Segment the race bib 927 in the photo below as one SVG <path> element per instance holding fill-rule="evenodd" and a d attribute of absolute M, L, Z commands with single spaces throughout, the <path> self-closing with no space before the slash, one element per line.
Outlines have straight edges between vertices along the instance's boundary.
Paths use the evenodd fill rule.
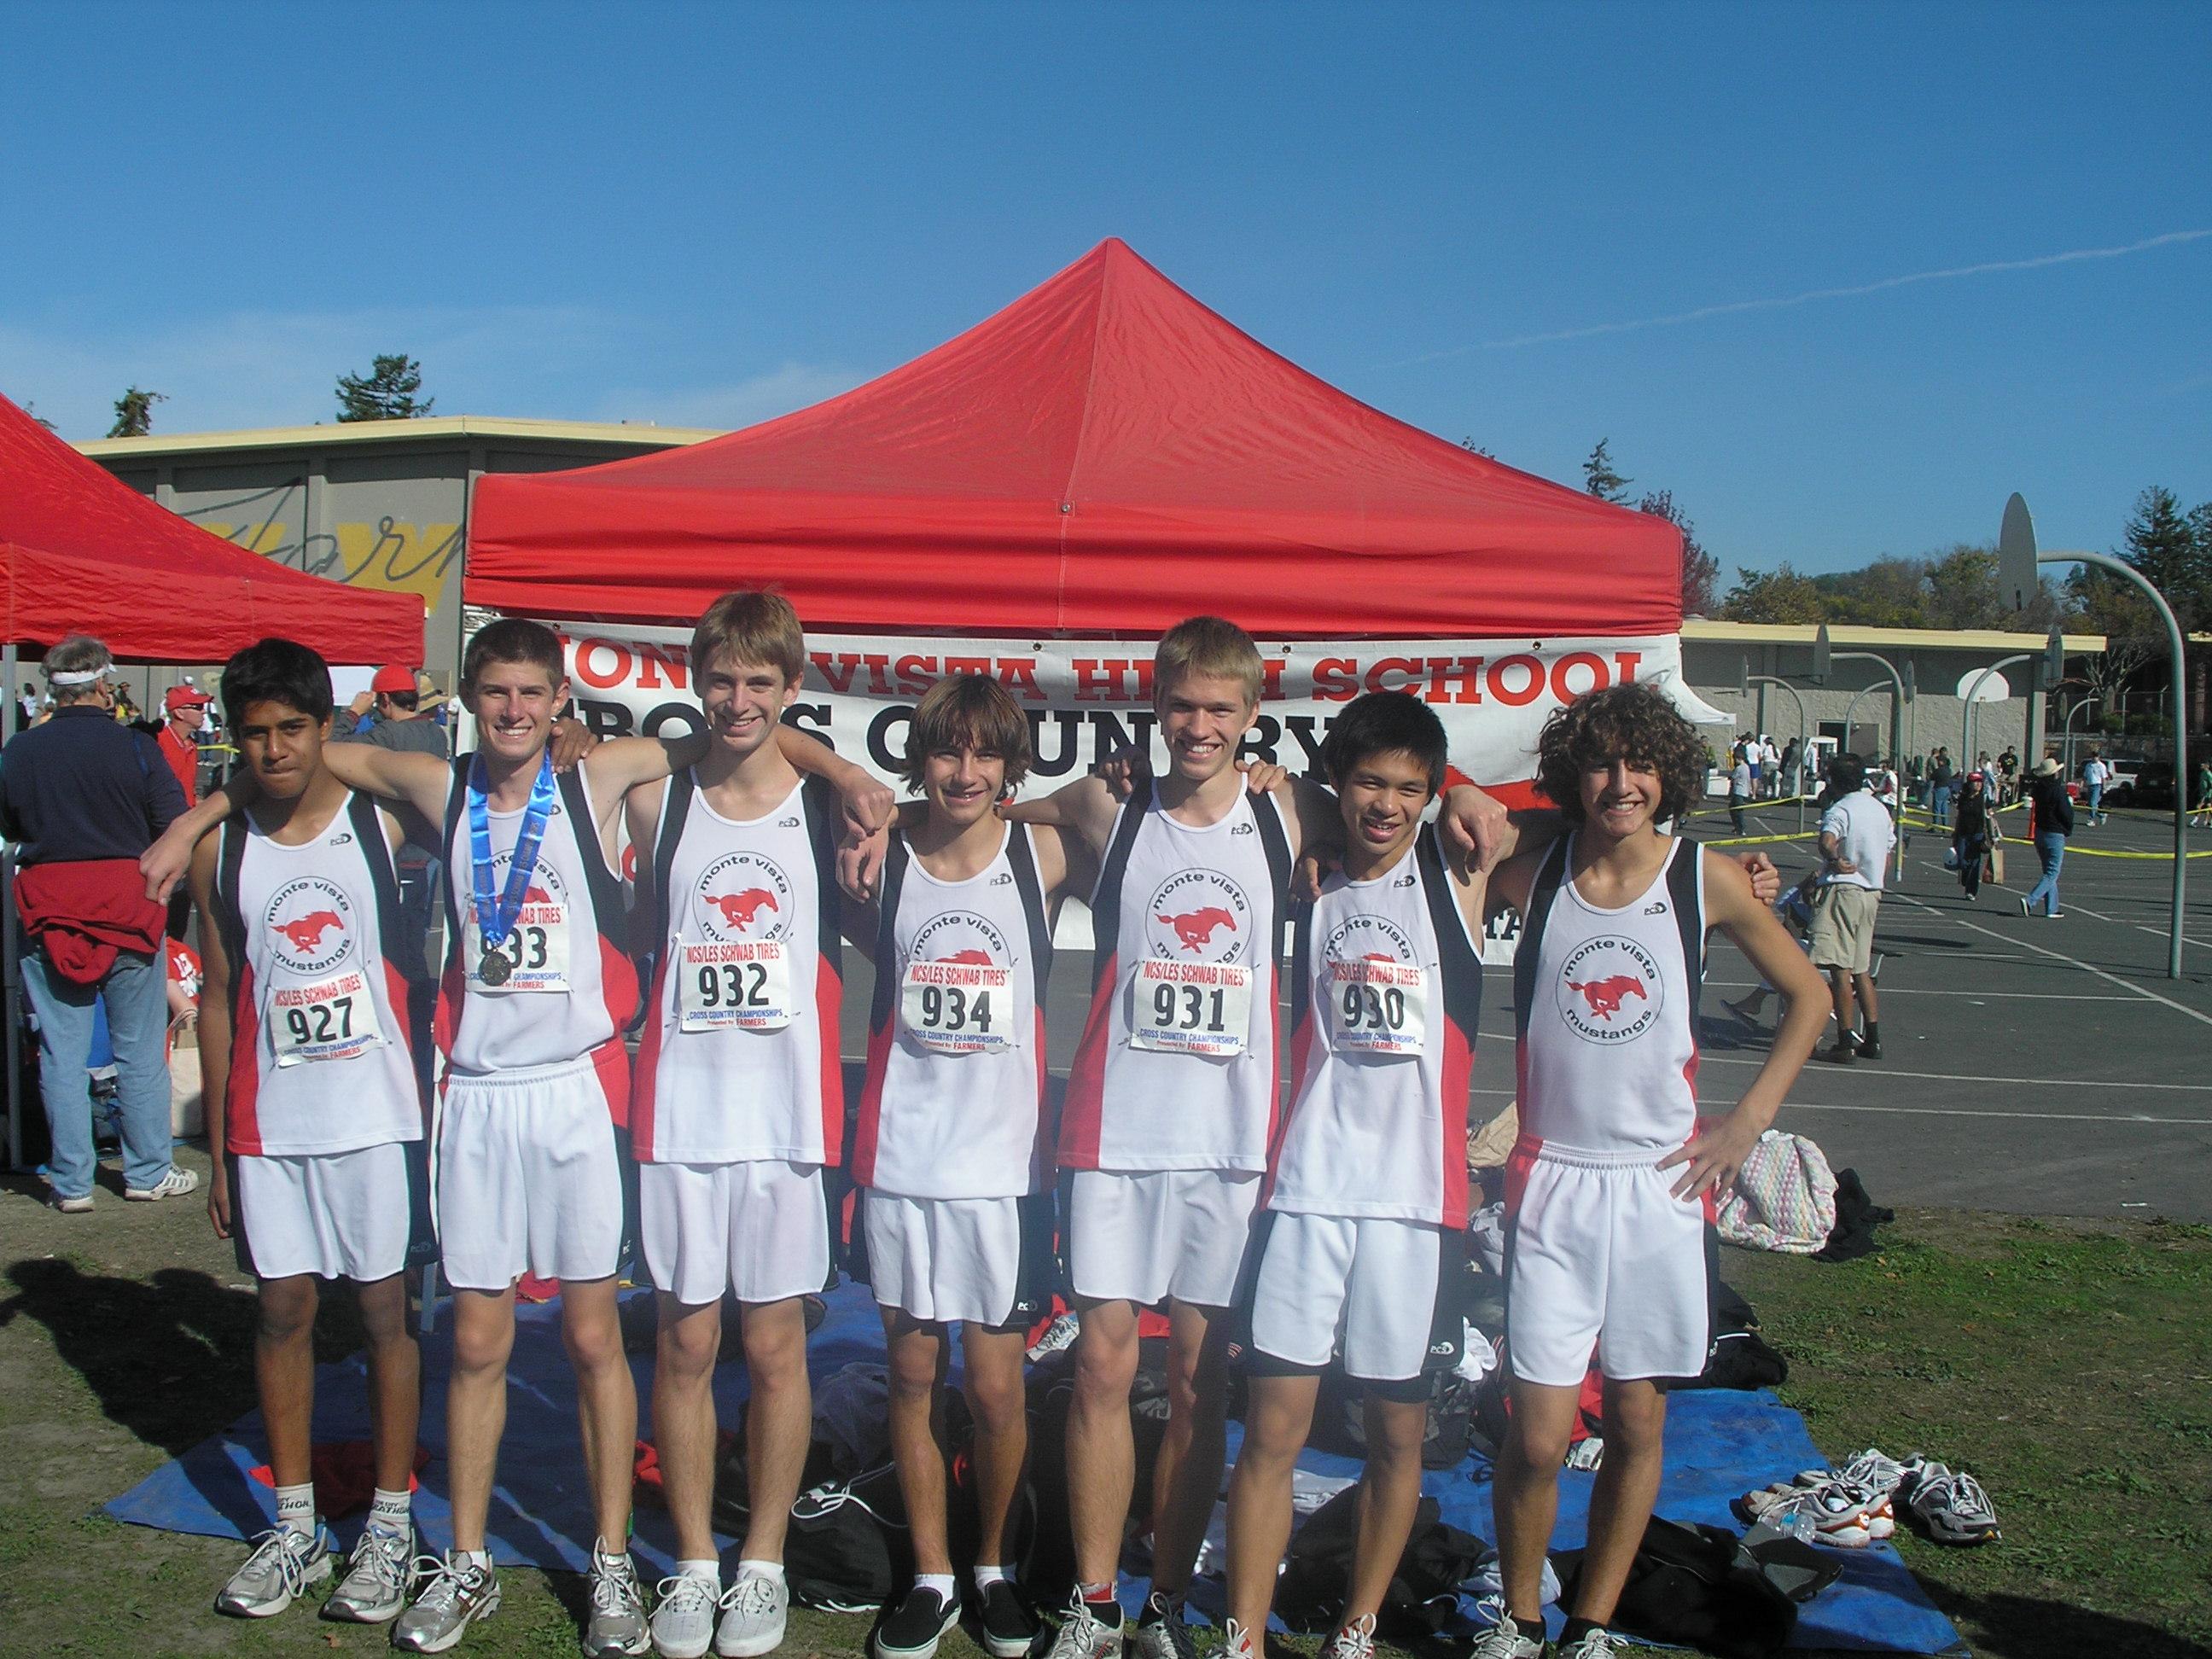
<path fill-rule="evenodd" d="M 1252 968 L 1233 963 L 1185 962 L 1150 957 L 1139 961 L 1133 980 L 1129 1024 L 1132 1047 L 1224 1058 L 1243 1051 L 1250 1020 L 1254 975 Z"/>
<path fill-rule="evenodd" d="M 282 986 L 271 994 L 267 1023 L 276 1066 L 282 1069 L 305 1063 L 349 1059 L 384 1043 L 374 997 L 362 973 L 349 972 L 316 984 Z"/>

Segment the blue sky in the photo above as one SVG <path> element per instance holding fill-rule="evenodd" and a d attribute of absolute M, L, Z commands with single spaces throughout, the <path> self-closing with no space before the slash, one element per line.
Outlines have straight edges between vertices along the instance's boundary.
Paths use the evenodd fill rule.
<path fill-rule="evenodd" d="M 79 438 L 100 435 L 125 383 L 164 391 L 156 430 L 173 432 L 327 419 L 333 378 L 385 349 L 418 356 L 440 412 L 738 425 L 803 404 L 892 368 L 984 316 L 1112 234 L 1275 349 L 1401 418 L 1568 483 L 1599 436 L 1637 484 L 1671 487 L 1723 563 L 1827 569 L 1992 536 L 2007 493 L 2027 492 L 2045 546 L 2110 545 L 2142 485 L 2212 497 L 2211 6 L 1650 6 L 360 7 L 32 5 L 0 3 L 0 389 Z"/>

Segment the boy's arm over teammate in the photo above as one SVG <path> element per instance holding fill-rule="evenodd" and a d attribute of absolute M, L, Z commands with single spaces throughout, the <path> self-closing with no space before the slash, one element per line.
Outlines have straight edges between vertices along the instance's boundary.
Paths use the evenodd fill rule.
<path fill-rule="evenodd" d="M 1707 924 L 1723 930 L 1784 1000 L 1784 1012 L 1765 1062 L 1735 1109 L 1717 1121 L 1702 1120 L 1698 1132 L 1688 1143 L 1660 1161 L 1658 1168 L 1684 1167 L 1673 1191 L 1678 1199 L 1730 1191 L 1744 1159 L 1762 1133 L 1771 1126 L 1787 1091 L 1815 1045 L 1828 1014 L 1826 988 L 1808 957 L 1798 949 L 1769 906 L 1756 896 L 1743 871 L 1734 860 L 1708 850 L 1702 853 Z"/>
<path fill-rule="evenodd" d="M 204 1111 L 204 1128 L 211 1160 L 207 1208 L 218 1238 L 229 1238 L 231 1217 L 227 1164 L 224 1155 L 228 1081 L 233 1038 L 231 995 L 234 970 L 216 915 L 215 887 L 220 842 L 209 837 L 192 848 L 189 885 L 200 917 L 202 979 L 198 1030 Z"/>

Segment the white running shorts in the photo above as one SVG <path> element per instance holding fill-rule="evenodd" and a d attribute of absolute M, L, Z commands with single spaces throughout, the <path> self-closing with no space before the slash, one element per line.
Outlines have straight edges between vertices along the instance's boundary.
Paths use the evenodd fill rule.
<path fill-rule="evenodd" d="M 1595 1352 L 1602 1375 L 1616 1380 L 1690 1378 L 1704 1370 L 1712 1339 L 1715 1249 L 1703 1200 L 1675 1199 L 1670 1191 L 1683 1169 L 1658 1170 L 1654 1150 L 1595 1153 L 1523 1139 L 1508 1163 L 1506 1206 L 1507 1346 L 1513 1374 L 1528 1382 L 1564 1387 L 1580 1385 Z"/>
<path fill-rule="evenodd" d="M 688 1305 L 709 1305 L 732 1291 L 741 1303 L 769 1304 L 826 1288 L 830 1271 L 829 1222 L 822 1167 L 775 1159 L 725 1164 L 640 1164 L 640 1237 L 645 1261 L 654 1286 Z"/>
<path fill-rule="evenodd" d="M 1255 1352 L 1301 1371 L 1324 1368 L 1340 1346 L 1344 1369 L 1353 1378 L 1372 1382 L 1400 1382 L 1419 1377 L 1428 1358 L 1439 1292 L 1443 1233 L 1437 1226 L 1402 1219 L 1272 1212 L 1262 1220 L 1259 1264 L 1250 1298 L 1250 1342 Z"/>
<path fill-rule="evenodd" d="M 234 1238 L 240 1267 L 264 1280 L 304 1274 L 373 1284 L 402 1271 L 410 1247 L 414 1212 L 410 1164 L 416 1147 L 396 1141 L 340 1152 L 294 1156 L 230 1155 L 228 1160 Z"/>
<path fill-rule="evenodd" d="M 1134 1172 L 1079 1170 L 1069 1174 L 1062 1223 L 1070 1280 L 1076 1295 L 1095 1300 L 1127 1300 L 1147 1307 L 1169 1297 L 1201 1308 L 1228 1308 L 1237 1302 L 1261 1182 L 1256 1172 L 1226 1170 L 1184 1170 Z"/>
<path fill-rule="evenodd" d="M 526 1271 L 543 1279 L 584 1282 L 611 1277 L 617 1270 L 625 1222 L 623 1186 L 616 1133 L 605 1088 L 592 1058 L 490 1074 L 448 1073 L 440 1109 L 434 1182 L 436 1216 L 446 1277 L 456 1288 L 503 1291 Z"/>
<path fill-rule="evenodd" d="M 905 1197 L 871 1188 L 862 1194 L 860 1206 L 867 1279 L 880 1306 L 899 1309 L 919 1322 L 975 1322 L 992 1330 L 1027 1329 L 1049 1306 L 1050 1196 L 943 1199 Z"/>

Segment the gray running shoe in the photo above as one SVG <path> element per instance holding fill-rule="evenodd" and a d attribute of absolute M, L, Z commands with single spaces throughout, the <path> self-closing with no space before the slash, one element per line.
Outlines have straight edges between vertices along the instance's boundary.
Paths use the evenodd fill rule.
<path fill-rule="evenodd" d="M 1070 1604 L 1048 1653 L 1047 1659 L 1118 1659 L 1123 1649 L 1126 1622 L 1110 1626 L 1099 1620 L 1078 1590 L 1071 1597 Z"/>
<path fill-rule="evenodd" d="M 1619 1638 L 1603 1626 L 1589 1629 L 1573 1642 L 1561 1644 L 1556 1650 L 1559 1659 L 1617 1659 Z"/>
<path fill-rule="evenodd" d="M 321 1612 L 325 1618 L 365 1624 L 382 1624 L 395 1619 L 405 1606 L 407 1595 L 413 1584 L 415 1557 L 412 1535 L 388 1533 L 372 1528 L 363 1531 L 348 1560 L 348 1569 L 333 1595 L 325 1601 Z"/>
<path fill-rule="evenodd" d="M 1157 1591 L 1151 1592 L 1133 1631 L 1124 1622 L 1125 1646 L 1140 1659 L 1196 1659 L 1195 1643 L 1185 1618 L 1182 1597 L 1170 1598 Z"/>
<path fill-rule="evenodd" d="M 444 1652 L 455 1645 L 472 1623 L 497 1611 L 501 1596 L 499 1583 L 490 1566 L 468 1564 L 454 1553 L 443 1557 L 419 1557 L 413 1565 L 417 1577 L 428 1579 L 427 1586 L 411 1607 L 400 1615 L 392 1627 L 391 1644 L 400 1650 L 423 1653 Z"/>
<path fill-rule="evenodd" d="M 711 1643 L 714 1632 L 720 1589 L 719 1582 L 693 1572 L 662 1578 L 656 1589 L 656 1603 L 650 1620 L 653 1650 L 664 1659 L 702 1659 Z"/>
<path fill-rule="evenodd" d="M 284 1612 L 307 1586 L 328 1581 L 332 1571 L 327 1540 L 319 1524 L 311 1535 L 281 1525 L 261 1533 L 252 1540 L 254 1547 L 246 1561 L 234 1573 L 215 1601 L 216 1611 L 237 1617 L 267 1618 Z"/>
<path fill-rule="evenodd" d="M 1522 1627 L 1510 1616 L 1501 1616 L 1498 1623 L 1474 1640 L 1468 1659 L 1542 1659 L 1547 1648 L 1546 1632 L 1540 1622 L 1530 1627 Z"/>
<path fill-rule="evenodd" d="M 651 1639 L 643 1600 L 643 1591 L 628 1550 L 615 1555 L 601 1554 L 595 1547 L 589 1572 L 590 1614 L 582 1640 L 582 1650 L 588 1659 L 609 1659 L 610 1656 L 640 1656 L 649 1651 Z"/>
<path fill-rule="evenodd" d="M 720 1600 L 721 1615 L 713 1645 L 720 1659 L 755 1659 L 773 1650 L 784 1641 L 787 1620 L 788 1592 L 785 1580 L 742 1570 Z"/>

